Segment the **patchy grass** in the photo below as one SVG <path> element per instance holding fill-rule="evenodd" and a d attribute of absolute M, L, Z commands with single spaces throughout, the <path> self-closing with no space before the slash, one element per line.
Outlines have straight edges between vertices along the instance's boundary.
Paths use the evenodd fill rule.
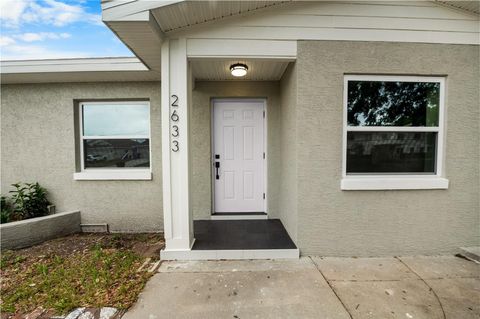
<path fill-rule="evenodd" d="M 14 251 L 3 252 L 0 263 L 1 269 L 1 300 L 0 309 L 2 313 L 27 313 L 40 306 L 46 309 L 52 310 L 57 314 L 64 314 L 78 306 L 95 307 L 110 306 L 122 309 L 126 309 L 132 305 L 148 279 L 153 274 L 146 271 L 136 272 L 146 258 L 159 259 L 159 251 L 163 244 L 163 236 L 156 234 L 78 234 L 47 242 L 30 248 Z"/>

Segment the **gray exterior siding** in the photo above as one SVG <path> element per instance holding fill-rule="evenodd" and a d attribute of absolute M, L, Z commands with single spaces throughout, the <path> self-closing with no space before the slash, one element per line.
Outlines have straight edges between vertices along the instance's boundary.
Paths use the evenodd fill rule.
<path fill-rule="evenodd" d="M 479 47 L 466 45 L 418 44 L 400 43 L 322 41 L 299 41 L 298 46 L 297 73 L 298 78 L 297 127 L 302 129 L 297 136 L 298 184 L 298 244 L 303 254 L 314 254 L 332 256 L 368 256 L 451 253 L 461 246 L 478 245 L 479 241 L 479 86 Z M 446 176 L 450 181 L 449 190 L 387 191 L 340 191 L 340 182 L 342 175 L 342 135 L 343 77 L 345 73 L 372 74 L 446 75 L 446 153 L 445 164 Z"/>
<path fill-rule="evenodd" d="M 55 204 L 58 212 L 80 210 L 83 223 L 108 223 L 112 231 L 155 232 L 163 229 L 162 199 L 160 86 L 159 82 L 122 82 L 118 83 L 91 83 L 2 85 L 1 120 L 1 194 L 8 193 L 11 184 L 20 181 L 37 181 L 49 191 L 51 199 Z M 151 115 L 151 142 L 153 179 L 149 181 L 75 181 L 72 176 L 76 169 L 76 143 L 74 119 L 74 100 L 90 100 L 93 99 L 150 99 Z"/>

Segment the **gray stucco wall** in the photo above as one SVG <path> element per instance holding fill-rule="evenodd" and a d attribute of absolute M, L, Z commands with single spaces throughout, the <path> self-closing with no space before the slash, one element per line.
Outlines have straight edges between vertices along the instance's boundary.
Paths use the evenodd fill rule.
<path fill-rule="evenodd" d="M 452 253 L 460 246 L 479 245 L 479 135 L 479 47 L 466 45 L 418 44 L 400 43 L 327 41 L 299 41 L 298 46 L 297 73 L 298 78 L 297 125 L 299 129 L 297 141 L 298 179 L 298 244 L 303 254 L 314 254 L 336 256 L 365 256 Z M 446 176 L 450 181 L 449 190 L 388 191 L 340 191 L 342 165 L 342 140 L 343 80 L 344 73 L 375 74 L 446 75 L 446 157 L 445 164 Z"/>
<path fill-rule="evenodd" d="M 297 223 L 298 217 L 297 204 L 297 157 L 299 154 L 297 152 L 297 92 L 297 71 L 295 63 L 291 63 L 284 74 L 280 84 L 281 103 L 280 118 L 280 154 L 279 158 L 280 164 L 279 199 L 279 216 L 287 231 L 295 242 L 297 238 Z"/>
<path fill-rule="evenodd" d="M 197 82 L 193 91 L 193 100 L 191 126 L 192 144 L 191 142 L 193 173 L 192 187 L 193 203 L 193 210 L 194 219 L 209 219 L 212 211 L 211 148 L 211 98 L 234 97 L 266 98 L 267 102 L 268 170 L 268 209 L 270 218 L 278 218 L 279 153 L 280 145 L 279 137 L 280 127 L 280 111 L 279 83 L 266 81 L 258 82 L 226 81 L 221 82 Z"/>
<path fill-rule="evenodd" d="M 266 97 L 268 106 L 268 202 L 270 218 L 281 218 L 303 254 L 339 256 L 367 256 L 452 253 L 459 247 L 479 245 L 480 213 L 480 161 L 479 50 L 478 46 L 456 45 L 331 41 L 299 41 L 297 62 L 289 67 L 281 82 L 197 82 L 193 93 L 191 115 L 192 194 L 194 219 L 209 218 L 212 209 L 211 164 L 211 97 Z M 12 183 L 19 181 L 38 181 L 49 190 L 58 211 L 81 210 L 83 223 L 108 223 L 112 231 L 158 231 L 163 229 L 162 204 L 160 82 L 124 83 L 82 83 L 3 85 L 1 111 L 1 192 L 7 193 Z M 445 172 L 451 184 L 448 190 L 390 191 L 341 191 L 343 86 L 344 73 L 371 74 L 442 75 L 447 77 Z M 74 100 L 111 99 L 151 99 L 152 181 L 74 181 L 75 163 Z"/>
<path fill-rule="evenodd" d="M 82 223 L 109 223 L 111 231 L 159 231 L 163 229 L 162 201 L 161 150 L 161 141 L 160 82 L 118 83 L 74 83 L 2 85 L 1 122 L 1 192 L 5 195 L 10 189 L 10 184 L 20 181 L 37 181 L 49 191 L 51 200 L 56 205 L 57 211 L 81 210 Z M 89 100 L 92 99 L 150 99 L 151 107 L 151 140 L 153 181 L 76 181 L 72 178 L 76 168 L 74 113 L 74 100 Z"/>

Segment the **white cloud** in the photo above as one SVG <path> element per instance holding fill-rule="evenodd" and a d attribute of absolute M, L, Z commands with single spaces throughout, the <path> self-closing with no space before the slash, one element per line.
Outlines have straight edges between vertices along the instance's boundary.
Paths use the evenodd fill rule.
<path fill-rule="evenodd" d="M 25 0 L 0 0 L 0 20 L 8 25 L 15 25 L 19 24 L 21 16 L 27 7 L 29 3 Z"/>
<path fill-rule="evenodd" d="M 43 46 L 38 45 L 11 43 L 9 45 L 0 47 L 0 60 L 18 60 L 41 59 L 71 58 L 78 58 L 87 57 L 90 55 L 88 53 L 75 51 L 67 51 L 57 50 L 53 51 Z"/>
<path fill-rule="evenodd" d="M 68 33 L 60 33 L 46 32 L 34 33 L 28 32 L 30 33 L 25 33 L 12 36 L 25 42 L 43 41 L 48 39 L 53 40 L 70 38 L 68 37 L 72 36 Z"/>
<path fill-rule="evenodd" d="M 70 58 L 80 58 L 92 55 L 85 52 L 62 50 L 52 50 L 45 46 L 21 43 L 15 40 L 14 36 L 0 36 L 0 60 L 18 60 L 41 59 Z M 56 36 L 62 36 L 61 35 L 53 34 Z"/>
<path fill-rule="evenodd" d="M 0 0 L 0 19 L 4 27 L 17 27 L 25 23 L 38 23 L 52 25 L 59 27 L 80 21 L 84 21 L 95 24 L 101 24 L 101 15 L 87 13 L 82 5 L 74 5 L 68 4 L 55 0 L 45 0 L 41 1 L 25 0 Z"/>
<path fill-rule="evenodd" d="M 12 38 L 8 36 L 0 36 L 0 48 L 1 48 L 8 45 L 15 43 L 15 40 Z"/>

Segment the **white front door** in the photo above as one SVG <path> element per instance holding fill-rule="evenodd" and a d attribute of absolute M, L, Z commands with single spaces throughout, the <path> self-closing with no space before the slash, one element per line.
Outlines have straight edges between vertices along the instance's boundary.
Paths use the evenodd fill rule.
<path fill-rule="evenodd" d="M 214 212 L 223 213 L 265 212 L 265 102 L 260 100 L 214 100 L 213 160 L 214 196 Z"/>

